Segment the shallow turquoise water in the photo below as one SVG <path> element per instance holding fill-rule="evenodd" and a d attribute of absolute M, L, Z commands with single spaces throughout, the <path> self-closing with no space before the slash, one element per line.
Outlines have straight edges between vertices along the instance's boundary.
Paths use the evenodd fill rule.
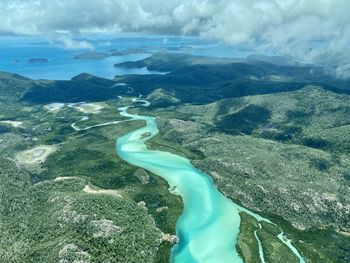
<path fill-rule="evenodd" d="M 155 136 L 158 132 L 157 126 L 155 118 L 149 117 L 132 115 L 122 112 L 122 115 L 147 121 L 147 125 L 140 129 L 131 132 L 117 139 L 117 151 L 120 157 L 129 163 L 148 170 L 162 177 L 168 181 L 171 189 L 176 189 L 174 192 L 182 196 L 184 204 L 184 211 L 177 223 L 177 234 L 180 239 L 180 243 L 173 248 L 173 262 L 243 262 L 233 248 L 238 232 L 237 225 L 239 226 L 240 220 L 238 212 L 234 207 L 233 203 L 224 197 L 214 186 L 211 179 L 191 165 L 190 161 L 182 157 L 165 152 L 150 150 L 147 149 L 144 142 Z M 145 139 L 140 139 L 145 132 L 153 134 Z"/>
<path fill-rule="evenodd" d="M 254 217 L 259 221 L 272 222 L 234 203 L 218 191 L 210 177 L 194 167 L 188 159 L 166 152 L 147 149 L 145 142 L 149 140 L 158 133 L 156 119 L 152 117 L 134 115 L 127 113 L 128 106 L 119 109 L 121 115 L 129 117 L 133 120 L 145 120 L 147 125 L 139 129 L 132 131 L 117 139 L 116 150 L 120 157 L 129 163 L 136 166 L 141 167 L 163 178 L 169 183 L 171 192 L 182 197 L 184 205 L 184 210 L 177 223 L 176 227 L 176 231 L 179 238 L 179 243 L 173 247 L 171 261 L 177 263 L 187 263 L 202 262 L 219 263 L 232 262 L 239 263 L 243 262 L 235 248 L 239 232 L 240 221 L 239 212 L 243 211 Z M 296 249 L 290 244 L 289 240 L 283 240 L 284 242 L 299 259 L 300 263 L 304 263 L 304 260 Z M 136 102 L 143 102 L 145 107 L 149 105 L 148 101 L 135 99 Z M 263 257 L 262 247 L 259 254 Z M 146 137 L 142 137 L 146 133 L 151 133 Z"/>

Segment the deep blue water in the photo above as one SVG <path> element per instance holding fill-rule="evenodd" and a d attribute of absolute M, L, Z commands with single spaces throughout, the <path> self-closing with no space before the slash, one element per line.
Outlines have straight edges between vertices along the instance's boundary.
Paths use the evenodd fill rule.
<path fill-rule="evenodd" d="M 120 50 L 124 50 L 128 48 L 141 48 L 146 51 L 142 54 L 135 54 L 123 56 L 110 57 L 98 60 L 78 60 L 72 59 L 77 55 L 92 50 L 83 49 L 68 50 L 61 45 L 46 39 L 35 37 L 1 37 L 0 42 L 0 71 L 4 71 L 16 73 L 34 79 L 69 79 L 81 73 L 88 73 L 107 78 L 112 78 L 116 75 L 135 74 L 148 74 L 157 72 L 151 72 L 146 69 L 135 69 L 115 68 L 113 64 L 128 61 L 133 61 L 143 59 L 158 51 L 165 50 L 175 52 L 179 52 L 179 47 L 183 46 L 190 47 L 186 52 L 188 52 L 199 55 L 225 57 L 245 57 L 249 52 L 221 44 L 204 42 L 196 38 L 182 37 L 120 37 L 109 39 L 105 37 L 96 37 L 85 39 L 80 39 L 88 42 L 95 48 L 94 51 L 105 52 L 115 49 Z M 29 63 L 28 60 L 32 58 L 45 58 L 50 61 L 47 63 Z"/>

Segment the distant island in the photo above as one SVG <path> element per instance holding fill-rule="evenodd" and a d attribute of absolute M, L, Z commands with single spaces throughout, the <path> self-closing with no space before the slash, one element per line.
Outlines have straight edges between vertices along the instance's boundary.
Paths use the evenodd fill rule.
<path fill-rule="evenodd" d="M 74 59 L 79 60 L 94 60 L 103 59 L 109 57 L 109 55 L 105 53 L 101 52 L 87 52 L 78 55 L 74 57 Z"/>
<path fill-rule="evenodd" d="M 93 60 L 104 59 L 108 57 L 115 56 L 123 56 L 127 55 L 136 54 L 146 53 L 146 51 L 144 49 L 140 48 L 127 48 L 129 49 L 119 50 L 115 49 L 111 50 L 107 53 L 103 52 L 96 52 L 98 51 L 88 52 L 82 53 L 74 57 L 74 59 L 79 60 Z"/>
<path fill-rule="evenodd" d="M 126 48 L 128 49 L 120 50 L 116 49 L 110 50 L 110 56 L 121 56 L 135 54 L 147 53 L 146 49 L 144 48 Z"/>
<path fill-rule="evenodd" d="M 46 58 L 32 58 L 28 60 L 28 63 L 47 63 L 50 61 Z"/>

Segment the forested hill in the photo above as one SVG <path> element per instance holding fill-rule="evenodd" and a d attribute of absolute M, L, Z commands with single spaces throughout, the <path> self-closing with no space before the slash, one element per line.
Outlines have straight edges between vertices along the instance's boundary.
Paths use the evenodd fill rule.
<path fill-rule="evenodd" d="M 165 74 L 135 75 L 116 76 L 113 80 L 106 79 L 83 73 L 67 81 L 31 80 L 17 75 L 4 73 L 0 75 L 0 81 L 6 83 L 12 80 L 15 93 L 11 92 L 11 97 L 17 97 L 24 102 L 43 104 L 53 102 L 103 101 L 113 99 L 121 95 L 130 94 L 130 87 L 134 88 L 135 94 L 141 93 L 147 95 L 160 88 L 170 93 L 180 101 L 186 103 L 207 103 L 226 98 L 235 98 L 250 95 L 276 93 L 297 90 L 309 84 L 321 86 L 326 89 L 340 93 L 350 93 L 349 81 L 335 79 L 325 73 L 323 68 L 307 66 L 291 65 L 278 65 L 259 60 L 248 59 L 244 60 L 203 57 L 179 53 L 156 53 L 155 55 L 140 61 L 117 64 L 116 67 L 147 67 L 151 70 L 165 72 Z"/>

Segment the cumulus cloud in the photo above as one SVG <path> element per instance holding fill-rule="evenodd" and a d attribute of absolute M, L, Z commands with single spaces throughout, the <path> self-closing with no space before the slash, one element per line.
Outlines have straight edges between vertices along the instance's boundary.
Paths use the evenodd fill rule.
<path fill-rule="evenodd" d="M 66 32 L 70 34 L 91 33 L 104 33 L 108 34 L 126 32 L 186 35 L 193 35 L 237 45 L 249 45 L 259 51 L 275 51 L 281 54 L 287 54 L 306 61 L 311 62 L 345 65 L 350 58 L 350 46 L 348 42 L 350 38 L 350 5 L 348 0 L 198 0 L 83 0 L 1 0 L 0 5 L 0 32 L 20 34 L 53 34 L 57 32 Z M 75 42 L 62 42 L 67 46 L 77 46 Z M 84 45 L 88 43 L 78 43 Z"/>
<path fill-rule="evenodd" d="M 94 46 L 89 42 L 85 40 L 79 40 L 81 41 L 75 40 L 72 39 L 72 38 L 65 36 L 54 36 L 52 42 L 54 44 L 63 48 L 72 50 L 79 49 L 84 49 L 93 50 L 94 48 Z"/>

